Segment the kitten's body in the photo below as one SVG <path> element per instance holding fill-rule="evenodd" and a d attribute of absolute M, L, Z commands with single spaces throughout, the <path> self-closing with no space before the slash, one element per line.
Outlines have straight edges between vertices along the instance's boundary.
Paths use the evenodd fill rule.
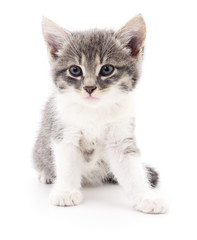
<path fill-rule="evenodd" d="M 139 160 L 139 152 L 136 146 L 134 134 L 134 120 L 133 89 L 139 76 L 140 66 L 143 53 L 143 44 L 145 37 L 145 24 L 140 16 L 131 21 L 117 33 L 110 31 L 93 31 L 70 34 L 48 20 L 44 21 L 44 35 L 51 54 L 51 62 L 53 77 L 56 87 L 52 96 L 46 105 L 41 130 L 36 143 L 34 153 L 34 166 L 40 173 L 40 182 L 51 183 L 56 179 L 55 188 L 51 196 L 51 202 L 55 205 L 65 206 L 78 204 L 81 200 L 80 186 L 90 184 L 99 184 L 106 181 L 117 181 L 121 184 L 132 199 L 135 208 L 144 212 L 161 213 L 167 210 L 162 200 L 156 198 L 151 187 L 157 185 L 157 174 L 153 169 L 144 167 Z M 133 39 L 128 34 L 127 25 L 135 32 Z M 105 75 L 115 65 L 111 74 Z M 127 40 L 127 47 L 122 43 Z M 78 75 L 73 76 L 77 71 Z"/>
<path fill-rule="evenodd" d="M 108 143 L 107 138 L 110 132 L 115 131 L 116 128 L 127 122 L 130 134 L 134 139 L 133 130 L 133 111 L 131 97 L 133 96 L 127 96 L 128 99 L 124 99 L 122 103 L 115 103 L 105 107 L 98 109 L 83 107 L 79 104 L 72 104 L 66 99 L 62 99 L 62 95 L 57 92 L 47 103 L 44 112 L 44 116 L 41 128 L 40 136 L 38 137 L 34 153 L 35 167 L 51 181 L 53 181 L 56 175 L 55 170 L 54 158 L 51 146 L 51 140 L 54 138 L 61 142 L 63 135 L 71 135 L 71 140 L 78 147 L 83 154 L 82 185 L 93 185 L 100 184 L 113 176 L 108 165 L 105 152 Z"/>

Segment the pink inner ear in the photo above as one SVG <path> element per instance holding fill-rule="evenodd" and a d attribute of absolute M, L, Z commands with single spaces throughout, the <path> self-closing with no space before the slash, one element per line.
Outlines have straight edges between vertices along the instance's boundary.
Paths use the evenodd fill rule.
<path fill-rule="evenodd" d="M 135 35 L 132 37 L 131 38 L 128 44 L 127 45 L 131 50 L 131 56 L 137 56 L 140 51 L 141 45 L 142 47 L 142 41 L 143 43 L 142 36 L 140 39 L 140 36 Z"/>
<path fill-rule="evenodd" d="M 51 55 L 52 55 L 52 57 L 56 58 L 58 57 L 57 53 L 60 46 L 59 47 L 60 43 L 59 45 L 58 43 L 54 38 L 54 37 L 49 34 L 48 34 L 46 38 L 48 46 L 49 46 L 49 50 Z"/>

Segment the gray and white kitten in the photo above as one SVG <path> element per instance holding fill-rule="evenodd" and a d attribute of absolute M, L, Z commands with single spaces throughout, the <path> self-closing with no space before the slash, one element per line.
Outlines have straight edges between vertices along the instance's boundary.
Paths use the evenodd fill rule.
<path fill-rule="evenodd" d="M 167 207 L 163 200 L 157 196 L 153 189 L 157 185 L 158 175 L 152 168 L 144 166 L 140 161 L 134 135 L 134 116 L 133 91 L 140 74 L 140 67 L 143 55 L 146 27 L 142 16 L 138 15 L 130 21 L 118 31 L 95 30 L 72 33 L 60 27 L 50 20 L 44 18 L 42 24 L 44 38 L 48 48 L 54 85 L 54 92 L 45 106 L 41 128 L 35 146 L 33 155 L 35 168 L 39 173 L 39 178 L 42 183 L 56 183 L 50 197 L 51 203 L 58 206 L 78 205 L 82 199 L 81 187 L 90 184 L 99 184 L 105 182 L 118 182 L 125 190 L 134 208 L 145 213 L 166 213 Z"/>

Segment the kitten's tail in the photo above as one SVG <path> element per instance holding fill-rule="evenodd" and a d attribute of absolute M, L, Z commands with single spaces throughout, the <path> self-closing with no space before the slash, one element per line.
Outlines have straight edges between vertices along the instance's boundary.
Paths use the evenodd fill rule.
<path fill-rule="evenodd" d="M 145 168 L 147 172 L 147 174 L 148 180 L 152 188 L 153 186 L 153 188 L 157 187 L 159 180 L 159 175 L 154 168 L 147 166 L 145 166 Z"/>

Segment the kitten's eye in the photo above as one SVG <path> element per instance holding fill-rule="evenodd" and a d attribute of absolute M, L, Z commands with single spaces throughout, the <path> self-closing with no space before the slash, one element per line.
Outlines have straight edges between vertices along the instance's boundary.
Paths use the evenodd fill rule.
<path fill-rule="evenodd" d="M 76 65 L 72 66 L 69 68 L 69 70 L 70 74 L 75 77 L 83 76 L 82 75 L 82 69 L 78 66 L 74 66 Z"/>
<path fill-rule="evenodd" d="M 103 76 L 108 76 L 112 74 L 114 70 L 114 66 L 110 65 L 105 65 L 101 68 L 100 73 L 100 75 Z"/>

